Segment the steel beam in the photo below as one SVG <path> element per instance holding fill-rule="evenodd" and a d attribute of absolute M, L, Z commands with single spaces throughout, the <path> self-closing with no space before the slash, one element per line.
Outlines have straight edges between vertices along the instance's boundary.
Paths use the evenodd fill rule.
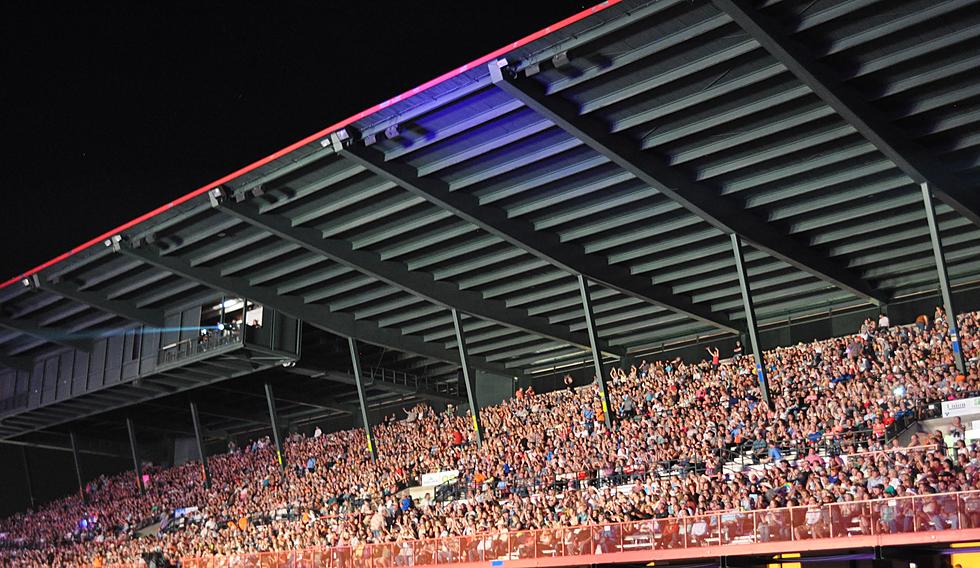
<path fill-rule="evenodd" d="M 746 321 L 747 333 L 754 358 L 759 385 L 763 400 L 770 409 L 774 408 L 770 392 L 763 354 L 760 343 L 752 294 L 746 266 L 743 248 L 740 237 L 736 234 L 731 234 L 732 246 Z"/>
<path fill-rule="evenodd" d="M 126 417 L 126 424 L 130 445 L 131 452 L 134 465 L 134 470 L 136 475 L 138 488 L 141 496 L 145 495 L 145 487 L 143 482 L 142 467 L 138 453 L 138 448 L 135 433 L 135 428 L 134 423 L 131 417 Z"/>
<path fill-rule="evenodd" d="M 369 418 L 360 358 L 357 348 L 357 341 L 353 338 L 348 338 L 351 359 L 362 419 L 367 441 L 367 447 L 373 461 L 377 461 L 378 457 L 375 443 Z"/>
<path fill-rule="evenodd" d="M 376 150 L 362 146 L 351 144 L 340 150 L 341 155 L 382 177 L 396 183 L 414 195 L 419 196 L 515 246 L 571 274 L 584 274 L 592 280 L 625 294 L 663 307 L 733 333 L 739 331 L 724 314 L 713 312 L 704 306 L 695 304 L 686 296 L 674 294 L 669 287 L 655 285 L 650 278 L 633 275 L 628 268 L 610 263 L 606 257 L 586 253 L 581 245 L 563 242 L 555 232 L 538 232 L 530 221 L 520 218 L 510 218 L 506 211 L 498 207 L 480 204 L 478 198 L 464 191 L 453 192 L 445 181 L 432 177 L 421 177 L 413 166 L 395 161 L 385 161 L 384 156 Z"/>
<path fill-rule="evenodd" d="M 22 319 L 15 319 L 3 316 L 0 316 L 0 328 L 4 328 L 9 330 L 19 332 L 40 339 L 74 349 L 82 351 L 90 351 L 93 343 L 91 340 L 72 339 L 72 331 L 55 328 L 44 327 L 34 320 Z"/>
<path fill-rule="evenodd" d="M 205 488 L 211 488 L 211 476 L 209 468 L 207 456 L 203 439 L 203 431 L 200 422 L 198 411 L 197 403 L 193 401 L 189 402 L 197 448 L 201 462 Z"/>
<path fill-rule="evenodd" d="M 788 234 L 750 212 L 737 200 L 723 196 L 715 189 L 694 181 L 687 175 L 650 151 L 644 151 L 639 144 L 625 134 L 614 134 L 597 118 L 580 114 L 578 105 L 560 96 L 548 96 L 544 85 L 531 77 L 513 77 L 495 61 L 489 64 L 492 82 L 501 89 L 637 178 L 725 234 L 737 233 L 758 248 L 800 270 L 876 304 L 887 302 L 887 295 L 831 259 L 796 241 Z"/>
<path fill-rule="evenodd" d="M 278 294 L 274 289 L 251 285 L 246 278 L 222 276 L 218 268 L 193 266 L 186 260 L 173 255 L 163 255 L 153 245 L 136 246 L 121 240 L 118 244 L 119 252 L 182 277 L 210 287 L 278 310 L 330 333 L 344 337 L 353 337 L 360 341 L 455 364 L 459 363 L 458 355 L 438 345 L 424 341 L 416 336 L 403 334 L 396 330 L 380 327 L 376 322 L 356 319 L 351 314 L 333 311 L 326 305 L 305 303 L 300 297 Z M 479 358 L 473 358 L 472 364 L 489 372 L 508 375 L 513 372 Z"/>
<path fill-rule="evenodd" d="M 126 319 L 156 327 L 164 327 L 164 317 L 162 311 L 135 307 L 134 303 L 126 301 L 109 299 L 100 293 L 82 289 L 66 281 L 55 281 L 42 278 L 38 278 L 38 288 L 87 305 L 105 312 L 111 313 Z"/>
<path fill-rule="evenodd" d="M 272 430 L 274 444 L 275 444 L 277 460 L 282 470 L 286 469 L 286 462 L 284 461 L 277 414 L 275 400 L 271 383 L 267 382 L 264 385 L 269 412 L 270 421 Z"/>
<path fill-rule="evenodd" d="M 462 371 L 472 420 L 472 424 L 476 437 L 478 447 L 482 447 L 484 434 L 480 414 L 480 407 L 476 391 L 475 380 L 472 369 L 469 364 L 464 328 L 462 322 L 461 313 L 453 307 L 451 312 L 455 330 Z"/>
<path fill-rule="evenodd" d="M 970 188 L 970 184 L 962 181 L 942 163 L 895 125 L 856 91 L 843 83 L 829 67 L 818 61 L 813 52 L 785 33 L 776 23 L 750 5 L 747 0 L 713 0 L 715 6 L 724 12 L 786 68 L 916 183 L 928 183 L 933 193 L 955 210 L 976 225 L 980 225 L 980 193 Z"/>
<path fill-rule="evenodd" d="M 580 274 L 578 280 L 582 306 L 590 339 L 593 343 L 592 354 L 593 364 L 596 377 L 596 382 L 599 388 L 599 394 L 606 428 L 611 428 L 612 424 L 611 407 L 607 383 L 603 367 L 602 356 L 594 346 L 598 341 L 598 333 L 594 315 L 592 300 L 588 280 L 585 276 Z"/>
<path fill-rule="evenodd" d="M 929 184 L 921 183 L 921 189 L 926 215 L 941 293 L 956 367 L 960 373 L 966 375 L 966 364 L 961 342 L 958 335 L 957 314 L 953 300 L 943 246 Z"/>
<path fill-rule="evenodd" d="M 239 203 L 232 199 L 225 198 L 219 201 L 218 208 L 246 223 L 269 232 L 280 238 L 298 245 L 311 252 L 374 278 L 410 294 L 446 308 L 456 308 L 470 315 L 561 342 L 583 347 L 588 347 L 588 338 L 581 334 L 572 332 L 566 327 L 550 323 L 547 319 L 529 315 L 526 310 L 510 307 L 502 300 L 486 299 L 479 291 L 461 290 L 458 285 L 448 280 L 437 280 L 429 273 L 410 270 L 401 262 L 383 261 L 376 252 L 355 249 L 350 242 L 333 238 L 325 238 L 323 232 L 313 228 L 294 226 L 290 218 L 273 214 L 261 214 L 258 207 L 246 201 Z M 613 354 L 606 346 L 600 344 L 603 350 Z"/>
<path fill-rule="evenodd" d="M 78 487 L 79 493 L 84 502 L 88 500 L 85 492 L 81 468 L 80 458 L 77 441 L 77 436 L 73 430 L 69 435 L 70 444 Z"/>

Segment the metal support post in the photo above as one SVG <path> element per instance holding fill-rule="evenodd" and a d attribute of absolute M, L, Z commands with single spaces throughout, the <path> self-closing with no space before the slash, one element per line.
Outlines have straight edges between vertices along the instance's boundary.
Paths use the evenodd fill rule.
<path fill-rule="evenodd" d="M 612 423 L 611 407 L 605 373 L 603 367 L 602 354 L 598 347 L 598 333 L 594 317 L 593 306 L 588 281 L 584 275 L 579 274 L 578 279 L 582 304 L 589 336 L 595 373 L 599 389 L 600 399 L 606 427 L 611 427 Z"/>
<path fill-rule="evenodd" d="M 368 409 L 359 354 L 357 348 L 357 341 L 353 338 L 348 338 L 352 364 L 357 392 L 359 400 L 362 419 L 366 437 L 367 445 L 372 461 L 377 461 L 377 449 L 373 438 L 371 426 L 368 415 Z"/>
<path fill-rule="evenodd" d="M 473 429 L 476 435 L 477 443 L 478 447 L 482 447 L 483 439 L 483 431 L 482 422 L 480 416 L 480 407 L 477 398 L 473 374 L 473 370 L 470 366 L 468 352 L 466 346 L 464 329 L 462 323 L 461 314 L 453 307 L 451 311 L 454 324 L 461 367 L 462 371 L 472 418 Z"/>
<path fill-rule="evenodd" d="M 126 424 L 129 437 L 134 468 L 137 480 L 137 484 L 141 495 L 145 495 L 145 487 L 143 482 L 142 467 L 138 454 L 134 423 L 131 417 L 126 417 Z"/>
<path fill-rule="evenodd" d="M 203 439 L 203 433 L 200 422 L 197 403 L 191 400 L 190 408 L 197 446 L 202 466 L 205 488 L 211 488 L 211 477 Z"/>
<path fill-rule="evenodd" d="M 952 348 L 955 365 L 959 372 L 965 374 L 966 370 L 965 360 L 958 334 L 956 317 L 957 313 L 953 302 L 945 257 L 931 192 L 928 183 L 922 183 L 921 188 L 936 266 Z"/>
<path fill-rule="evenodd" d="M 25 477 L 28 502 L 31 509 L 35 509 L 36 505 L 33 490 L 33 485 L 31 477 L 31 471 L 26 447 L 23 446 L 20 448 L 21 452 L 22 462 L 25 473 Z"/>
<path fill-rule="evenodd" d="M 80 495 L 85 502 L 87 498 L 84 489 L 84 485 L 82 475 L 80 459 L 80 455 L 78 450 L 76 434 L 70 431 L 69 435 L 71 448 L 73 456 L 73 460 L 75 468 L 76 477 Z"/>
<path fill-rule="evenodd" d="M 771 398 L 766 370 L 759 339 L 752 295 L 745 263 L 743 248 L 739 235 L 732 233 L 731 239 L 745 315 L 747 334 L 754 359 L 761 392 L 763 400 L 770 409 L 774 408 Z"/>
<path fill-rule="evenodd" d="M 281 468 L 285 470 L 285 462 L 283 456 L 282 447 L 275 404 L 271 382 L 265 384 L 265 390 L 269 411 L 274 443 L 275 444 L 277 460 Z"/>

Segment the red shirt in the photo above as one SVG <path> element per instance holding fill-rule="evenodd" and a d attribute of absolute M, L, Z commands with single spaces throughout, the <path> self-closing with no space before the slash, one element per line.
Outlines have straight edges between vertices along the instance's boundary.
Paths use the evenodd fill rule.
<path fill-rule="evenodd" d="M 458 431 L 454 431 L 452 434 L 453 442 L 454 445 L 459 445 L 463 443 L 463 437 L 462 433 Z"/>

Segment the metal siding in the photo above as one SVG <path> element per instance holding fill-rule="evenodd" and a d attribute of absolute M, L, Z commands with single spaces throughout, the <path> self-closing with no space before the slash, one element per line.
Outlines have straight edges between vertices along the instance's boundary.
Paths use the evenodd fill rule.
<path fill-rule="evenodd" d="M 184 310 L 181 314 L 181 318 L 180 322 L 181 330 L 179 336 L 179 340 L 188 340 L 192 341 L 196 340 L 199 334 L 199 328 L 201 324 L 202 309 L 200 305 Z"/>
<path fill-rule="evenodd" d="M 119 383 L 121 376 L 124 341 L 124 336 L 116 335 L 108 338 L 108 344 L 105 365 L 106 372 L 105 375 L 105 384 L 110 384 Z"/>
<path fill-rule="evenodd" d="M 58 376 L 58 385 L 56 395 L 57 400 L 63 400 L 72 396 L 72 385 L 74 366 L 74 361 L 77 351 L 71 350 L 62 354 L 60 358 Z"/>
<path fill-rule="evenodd" d="M 0 371 L 0 400 L 4 400 L 14 398 L 16 390 L 16 371 L 7 369 L 9 370 Z"/>
<path fill-rule="evenodd" d="M 44 362 L 37 362 L 34 366 L 30 374 L 29 383 L 28 407 L 33 408 L 39 406 L 41 402 L 45 367 Z"/>
<path fill-rule="evenodd" d="M 141 329 L 133 329 L 128 331 L 124 337 L 122 376 L 122 380 L 129 380 L 139 376 L 140 362 L 140 354 Z"/>
<path fill-rule="evenodd" d="M 76 351 L 74 359 L 74 367 L 73 372 L 71 394 L 75 396 L 82 394 L 87 390 L 90 355 L 88 352 Z"/>
<path fill-rule="evenodd" d="M 44 360 L 44 376 L 43 381 L 42 396 L 41 401 L 43 405 L 55 401 L 59 379 L 59 357 L 55 356 Z"/>
<path fill-rule="evenodd" d="M 161 333 L 148 333 L 144 332 L 142 335 L 142 342 L 140 356 L 139 373 L 144 376 L 152 373 L 156 369 L 161 342 Z"/>
<path fill-rule="evenodd" d="M 105 377 L 106 353 L 107 339 L 101 339 L 94 344 L 91 353 L 89 365 L 89 377 L 86 390 L 91 391 L 103 387 Z"/>
<path fill-rule="evenodd" d="M 170 313 L 165 316 L 165 325 L 166 331 L 163 332 L 161 338 L 161 347 L 176 344 L 180 338 L 180 333 L 175 330 L 181 326 L 181 313 Z"/>

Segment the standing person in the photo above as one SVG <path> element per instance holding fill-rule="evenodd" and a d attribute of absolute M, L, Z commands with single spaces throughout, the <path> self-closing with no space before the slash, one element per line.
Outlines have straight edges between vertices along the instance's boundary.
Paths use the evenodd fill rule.
<path fill-rule="evenodd" d="M 718 348 L 708 346 L 710 347 L 706 347 L 706 351 L 711 355 L 711 365 L 713 369 L 717 370 L 720 365 L 720 352 Z"/>
<path fill-rule="evenodd" d="M 737 361 L 742 357 L 743 353 L 743 347 L 740 340 L 736 340 L 736 342 L 733 351 L 733 359 Z"/>
<path fill-rule="evenodd" d="M 563 382 L 565 389 L 569 391 L 569 392 L 573 391 L 573 379 L 570 374 L 566 374 L 563 378 Z"/>

